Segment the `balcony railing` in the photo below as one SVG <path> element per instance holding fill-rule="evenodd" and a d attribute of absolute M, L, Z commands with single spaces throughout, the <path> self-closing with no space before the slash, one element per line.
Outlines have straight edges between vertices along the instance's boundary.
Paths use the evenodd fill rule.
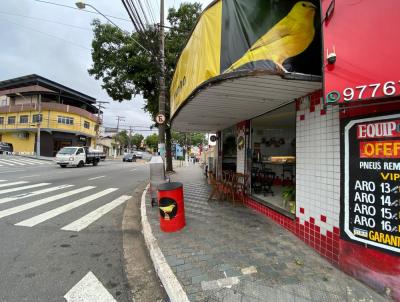
<path fill-rule="evenodd" d="M 101 124 L 101 122 L 96 115 L 89 112 L 81 108 L 76 107 L 68 105 L 55 103 L 41 103 L 41 111 L 55 111 L 76 114 Z M 31 111 L 37 111 L 38 109 L 37 104 L 22 104 L 20 105 L 4 106 L 0 106 L 0 113 L 15 113 Z"/>

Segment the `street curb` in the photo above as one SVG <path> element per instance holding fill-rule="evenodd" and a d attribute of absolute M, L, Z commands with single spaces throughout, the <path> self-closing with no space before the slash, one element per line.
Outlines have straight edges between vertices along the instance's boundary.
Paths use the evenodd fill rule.
<path fill-rule="evenodd" d="M 148 221 L 146 210 L 146 195 L 150 185 L 147 185 L 146 189 L 143 191 L 141 201 L 141 216 L 143 232 L 144 238 L 156 271 L 168 295 L 171 302 L 189 302 L 187 295 L 182 286 L 176 277 L 171 268 L 168 264 L 152 232 L 151 227 Z"/>
<path fill-rule="evenodd" d="M 55 160 L 51 159 L 37 158 L 38 157 L 26 155 L 15 154 L 15 156 L 17 156 L 27 158 L 38 160 L 53 162 Z"/>

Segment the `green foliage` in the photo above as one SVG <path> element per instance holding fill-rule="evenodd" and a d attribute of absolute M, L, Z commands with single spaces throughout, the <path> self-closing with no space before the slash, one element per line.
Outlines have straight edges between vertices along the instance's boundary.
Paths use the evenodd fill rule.
<path fill-rule="evenodd" d="M 207 140 L 204 134 L 202 133 L 188 133 L 176 132 L 172 132 L 172 142 L 179 144 L 181 146 L 185 147 L 194 146 L 198 146 L 202 144 L 207 144 Z"/>
<path fill-rule="evenodd" d="M 154 119 L 158 112 L 159 81 L 160 71 L 158 41 L 159 33 L 156 27 L 147 27 L 143 34 L 135 32 L 131 34 L 120 30 L 109 24 L 103 24 L 98 20 L 92 22 L 94 37 L 92 43 L 92 57 L 93 63 L 88 72 L 98 80 L 102 80 L 102 87 L 114 101 L 130 100 L 138 94 L 142 94 L 145 100 L 144 110 L 150 113 Z M 166 69 L 165 73 L 166 87 L 170 86 L 178 57 L 186 42 L 201 12 L 201 3 L 182 3 L 178 9 L 170 8 L 167 16 L 172 28 L 165 32 L 165 49 Z M 152 53 L 150 54 L 141 49 L 136 40 Z M 166 102 L 169 106 L 169 89 L 167 89 Z"/>
<path fill-rule="evenodd" d="M 115 135 L 114 138 L 119 144 L 120 146 L 124 148 L 128 147 L 129 143 L 129 137 L 127 133 L 128 132 L 124 130 Z"/>
<path fill-rule="evenodd" d="M 156 151 L 158 148 L 158 135 L 154 133 L 154 134 L 147 136 L 145 140 L 145 143 L 148 148 L 154 150 L 152 151 Z"/>
<path fill-rule="evenodd" d="M 130 139 L 131 145 L 136 146 L 136 147 L 138 150 L 141 146 L 142 142 L 144 138 L 143 135 L 136 133 L 138 134 L 134 134 Z"/>
<path fill-rule="evenodd" d="M 282 196 L 285 201 L 295 201 L 296 190 L 295 186 L 288 186 L 290 187 L 286 187 L 283 189 Z"/>

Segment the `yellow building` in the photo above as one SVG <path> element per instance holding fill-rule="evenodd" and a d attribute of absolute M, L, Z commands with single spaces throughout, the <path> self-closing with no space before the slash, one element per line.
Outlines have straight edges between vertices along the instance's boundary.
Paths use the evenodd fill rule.
<path fill-rule="evenodd" d="M 40 156 L 55 156 L 58 150 L 65 146 L 77 145 L 94 147 L 96 143 L 96 135 L 99 125 L 98 110 L 95 106 L 95 99 L 82 93 L 37 75 L 29 75 L 0 82 L 0 102 L 0 141 L 12 144 L 14 152 L 20 154 L 36 154 L 38 136 L 40 144 Z"/>

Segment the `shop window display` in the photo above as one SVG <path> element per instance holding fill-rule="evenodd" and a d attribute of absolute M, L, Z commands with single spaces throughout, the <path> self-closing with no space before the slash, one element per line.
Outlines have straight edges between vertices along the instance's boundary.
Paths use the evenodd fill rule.
<path fill-rule="evenodd" d="M 252 150 L 251 181 L 251 190 L 253 198 L 258 200 L 279 211 L 295 214 L 295 196 L 296 132 L 296 117 L 295 104 L 291 103 L 274 111 L 267 113 L 252 120 L 252 128 L 251 132 Z"/>
<path fill-rule="evenodd" d="M 223 152 L 222 163 L 222 170 L 227 170 L 231 171 L 236 172 L 237 149 L 236 136 L 236 129 L 235 127 L 231 127 L 222 131 L 223 144 L 222 148 Z"/>

